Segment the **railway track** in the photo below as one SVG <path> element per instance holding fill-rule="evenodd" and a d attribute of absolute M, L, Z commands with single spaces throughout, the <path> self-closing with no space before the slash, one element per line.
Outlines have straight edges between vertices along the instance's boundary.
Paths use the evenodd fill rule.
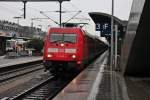
<path fill-rule="evenodd" d="M 14 96 L 10 97 L 5 97 L 2 99 L 0 100 L 52 100 L 52 98 L 56 96 L 71 80 L 64 80 L 56 78 L 52 76 L 50 76 L 50 77 L 44 80 L 39 83 L 35 84 L 35 85 L 28 89 L 23 91 L 24 92 L 19 93 Z"/>
<path fill-rule="evenodd" d="M 7 71 L 0 73 L 0 83 L 2 83 L 6 81 L 10 80 L 17 77 L 22 76 L 26 74 L 34 72 L 40 70 L 44 69 L 42 65 L 42 63 L 35 63 L 37 64 L 31 63 L 33 64 L 29 63 L 28 67 L 26 63 L 26 66 L 23 66 L 21 63 L 20 67 L 18 64 L 16 68 L 17 69 L 11 69 L 10 67 L 10 71 L 9 69 L 8 71 L 9 67 L 5 68 L 7 69 Z"/>
<path fill-rule="evenodd" d="M 21 100 L 27 98 L 28 95 L 32 94 L 35 91 L 38 89 L 41 90 L 42 92 L 39 93 L 40 94 L 34 95 L 34 97 L 32 97 L 32 99 L 31 98 L 29 99 L 30 100 L 30 99 L 33 100 L 33 99 L 36 99 L 37 96 L 40 96 L 42 98 L 42 96 L 44 96 L 44 95 L 41 95 L 41 93 L 44 93 L 44 89 L 42 89 L 43 88 L 43 84 L 45 86 L 45 84 L 47 84 L 50 83 L 53 80 L 53 77 L 52 76 L 49 78 L 35 85 L 32 87 L 19 94 L 11 98 L 9 98 L 9 100 Z M 43 91 L 42 90 L 43 90 Z M 40 99 L 39 100 L 40 100 Z M 41 99 L 42 100 L 42 99 Z"/>
<path fill-rule="evenodd" d="M 48 73 L 48 74 L 43 75 L 39 77 L 34 79 L 30 82 L 30 81 L 25 84 L 27 85 L 23 85 L 23 88 L 25 88 L 20 90 L 22 91 L 20 91 L 13 89 L 13 92 L 15 93 L 10 92 L 10 95 L 9 93 L 5 96 L 0 99 L 3 100 L 50 100 L 60 92 L 73 78 L 75 76 L 72 76 L 68 79 L 63 80 L 62 78 L 57 78 Z M 0 85 L 14 78 L 16 78 L 20 76 L 22 76 L 26 74 L 31 73 L 35 71 L 43 69 L 42 63 L 38 63 L 40 64 L 33 64 L 26 66 L 20 66 L 22 68 L 18 68 L 19 66 L 17 65 L 17 69 L 9 70 L 7 69 L 8 71 L 1 73 L 0 74 Z"/>

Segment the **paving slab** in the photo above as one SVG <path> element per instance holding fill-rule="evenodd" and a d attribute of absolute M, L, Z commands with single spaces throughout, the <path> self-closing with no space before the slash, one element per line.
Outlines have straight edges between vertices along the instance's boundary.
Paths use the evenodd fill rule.
<path fill-rule="evenodd" d="M 130 100 L 150 100 L 150 78 L 148 77 L 140 77 L 142 78 L 136 77 L 125 77 L 126 85 L 127 85 L 127 89 Z"/>
<path fill-rule="evenodd" d="M 96 60 L 95 62 L 91 64 L 82 72 L 73 80 L 72 81 L 69 85 L 62 90 L 53 100 L 94 100 L 96 99 L 96 95 L 98 91 L 98 87 L 101 81 L 103 74 L 103 70 L 106 62 L 107 56 L 108 53 L 104 53 L 102 56 L 97 59 Z"/>
<path fill-rule="evenodd" d="M 0 68 L 8 66 L 12 66 L 13 65 L 25 63 L 30 62 L 41 60 L 44 58 L 41 56 L 33 56 L 23 57 L 19 57 L 12 59 L 8 59 L 3 56 L 1 56 L 0 59 Z"/>
<path fill-rule="evenodd" d="M 124 77 L 118 72 L 114 71 L 110 71 L 110 69 L 108 65 L 107 66 L 108 57 L 108 53 L 106 52 L 98 58 L 94 63 L 90 65 L 82 72 L 66 87 L 52 100 L 129 100 L 127 88 Z"/>

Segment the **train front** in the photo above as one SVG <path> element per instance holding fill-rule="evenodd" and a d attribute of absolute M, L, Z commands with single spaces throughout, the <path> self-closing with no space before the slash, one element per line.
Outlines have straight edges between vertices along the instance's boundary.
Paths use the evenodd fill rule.
<path fill-rule="evenodd" d="M 43 61 L 46 68 L 47 69 L 52 73 L 57 74 L 55 73 L 60 73 L 60 71 L 64 71 L 63 72 L 67 71 L 71 71 L 81 69 L 77 66 L 81 64 L 81 56 L 82 50 L 78 49 L 81 46 L 82 42 L 79 37 L 78 31 L 76 29 L 62 28 L 51 28 L 49 32 L 46 39 L 44 47 L 44 61 Z"/>

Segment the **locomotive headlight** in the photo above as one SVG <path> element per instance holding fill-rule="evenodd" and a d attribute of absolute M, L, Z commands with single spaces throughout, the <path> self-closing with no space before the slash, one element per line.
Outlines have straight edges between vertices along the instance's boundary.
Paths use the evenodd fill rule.
<path fill-rule="evenodd" d="M 47 57 L 49 57 L 49 58 L 53 56 L 50 54 L 48 54 Z"/>
<path fill-rule="evenodd" d="M 72 58 L 75 59 L 76 57 L 76 55 L 72 55 Z"/>
<path fill-rule="evenodd" d="M 60 44 L 62 48 L 64 45 L 62 42 L 61 44 Z"/>

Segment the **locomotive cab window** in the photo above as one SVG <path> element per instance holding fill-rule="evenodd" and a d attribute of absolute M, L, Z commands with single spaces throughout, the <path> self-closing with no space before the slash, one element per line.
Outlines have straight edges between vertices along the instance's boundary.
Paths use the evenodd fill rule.
<path fill-rule="evenodd" d="M 52 33 L 50 36 L 50 42 L 57 42 L 70 43 L 76 43 L 76 40 L 77 34 L 71 33 L 67 34 L 69 33 L 62 33 L 64 34 L 60 33 Z"/>
<path fill-rule="evenodd" d="M 76 34 L 64 34 L 63 42 L 76 43 Z"/>
<path fill-rule="evenodd" d="M 53 33 L 55 34 L 51 34 L 50 37 L 50 42 L 62 42 L 63 36 L 63 34 L 59 34 Z"/>

